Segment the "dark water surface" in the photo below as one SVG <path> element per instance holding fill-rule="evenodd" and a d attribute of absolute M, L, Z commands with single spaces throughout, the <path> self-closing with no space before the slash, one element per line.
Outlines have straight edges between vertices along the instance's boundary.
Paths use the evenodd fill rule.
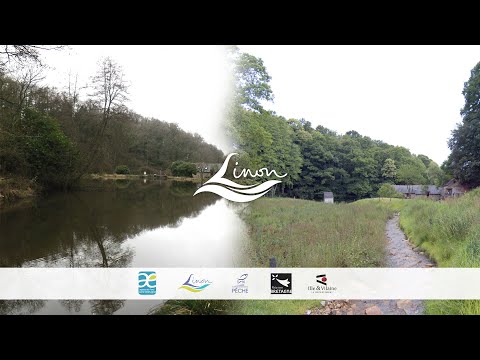
<path fill-rule="evenodd" d="M 99 181 L 84 182 L 81 191 L 52 194 L 27 206 L 0 211 L 0 267 L 234 267 L 239 260 L 240 245 L 245 229 L 233 205 L 213 194 L 202 194 L 192 197 L 198 185 L 178 182 L 154 180 Z M 122 301 L 89 300 L 41 301 L 20 300 L 16 301 L 0 301 L 0 314 L 145 314 L 162 302 L 154 300 Z"/>

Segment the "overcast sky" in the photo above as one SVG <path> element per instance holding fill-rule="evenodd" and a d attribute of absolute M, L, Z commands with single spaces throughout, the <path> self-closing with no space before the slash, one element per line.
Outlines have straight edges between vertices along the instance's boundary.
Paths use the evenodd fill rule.
<path fill-rule="evenodd" d="M 128 107 L 141 115 L 179 124 L 181 128 L 191 132 L 198 132 L 205 140 L 226 150 L 227 143 L 221 124 L 223 120 L 223 105 L 230 94 L 229 75 L 223 47 L 215 46 L 93 46 L 71 46 L 68 50 L 44 52 L 45 62 L 54 69 L 49 72 L 45 83 L 61 88 L 67 85 L 68 73 L 79 74 L 79 82 L 85 85 L 97 68 L 97 61 L 103 56 L 110 56 L 122 66 L 127 80 L 131 83 Z M 84 97 L 88 91 L 83 91 Z"/>
<path fill-rule="evenodd" d="M 461 119 L 459 112 L 464 103 L 462 92 L 464 82 L 468 80 L 471 70 L 480 60 L 480 46 L 246 46 L 238 46 L 243 51 L 262 58 L 272 79 L 271 84 L 275 99 L 273 104 L 264 104 L 270 109 L 287 118 L 304 118 L 312 123 L 314 127 L 319 124 L 342 133 L 351 130 L 355 130 L 374 139 L 382 140 L 390 144 L 408 147 L 414 154 L 425 154 L 440 164 L 448 157 L 449 151 L 447 143 L 451 131 Z"/>
<path fill-rule="evenodd" d="M 287 118 L 304 118 L 316 126 L 320 124 L 341 133 L 351 130 L 391 144 L 405 146 L 414 153 L 427 155 L 440 164 L 449 154 L 447 143 L 451 131 L 461 119 L 459 112 L 464 102 L 462 94 L 463 83 L 468 80 L 471 70 L 480 59 L 480 46 L 258 46 L 240 45 L 241 50 L 262 58 L 272 79 L 271 84 L 275 97 L 274 102 L 264 106 Z M 199 133 L 209 142 L 228 150 L 222 126 L 225 100 L 230 96 L 229 75 L 223 47 L 217 46 L 71 46 L 70 50 L 46 53 L 46 62 L 53 67 L 46 81 L 59 87 L 65 86 L 69 71 L 79 74 L 80 82 L 85 84 L 96 69 L 96 63 L 101 56 L 110 56 L 123 66 L 127 79 L 131 82 L 129 107 L 142 115 L 177 123 L 185 130 Z"/>

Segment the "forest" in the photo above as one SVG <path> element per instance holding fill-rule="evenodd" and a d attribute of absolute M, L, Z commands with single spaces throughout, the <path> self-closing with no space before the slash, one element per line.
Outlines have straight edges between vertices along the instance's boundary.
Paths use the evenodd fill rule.
<path fill-rule="evenodd" d="M 271 79 L 262 60 L 246 53 L 242 53 L 237 47 L 231 47 L 230 52 L 230 60 L 236 76 L 235 98 L 230 107 L 229 130 L 235 146 L 241 153 L 241 158 L 244 167 L 256 168 L 267 167 L 289 175 L 283 181 L 279 190 L 280 195 L 322 201 L 324 191 L 332 191 L 339 201 L 354 201 L 362 198 L 375 197 L 383 184 L 432 184 L 440 186 L 451 178 L 451 169 L 446 163 L 440 166 L 427 156 L 412 154 L 407 148 L 390 145 L 379 140 L 372 139 L 353 130 L 340 134 L 319 125 L 313 129 L 311 122 L 304 119 L 288 119 L 266 109 L 261 105 L 275 98 L 269 83 Z"/>
<path fill-rule="evenodd" d="M 40 60 L 40 51 L 55 51 L 54 47 L 5 45 L 0 47 L 0 175 L 21 177 L 33 181 L 46 188 L 68 188 L 84 175 L 91 173 L 113 173 L 119 165 L 133 174 L 168 171 L 174 161 L 221 163 L 224 157 L 223 152 L 213 145 L 206 143 L 199 134 L 192 134 L 181 129 L 177 124 L 141 116 L 125 105 L 128 98 L 128 84 L 121 66 L 109 57 L 100 59 L 97 72 L 91 76 L 88 91 L 82 90 L 73 75 L 68 80 L 68 88 L 62 91 L 42 84 L 45 65 Z"/>
<path fill-rule="evenodd" d="M 0 174 L 31 179 L 46 187 L 67 188 L 84 175 L 90 173 L 111 173 L 120 166 L 132 173 L 168 171 L 174 161 L 220 163 L 224 160 L 224 153 L 211 144 L 207 144 L 199 134 L 190 134 L 175 124 L 141 116 L 125 105 L 128 98 L 128 85 L 121 66 L 110 58 L 104 58 L 99 63 L 97 72 L 91 76 L 88 95 L 81 91 L 74 76 L 68 79 L 68 88 L 62 90 L 42 85 L 44 64 L 39 61 L 39 50 L 52 51 L 35 46 L 0 46 Z M 226 130 L 232 141 L 232 148 L 240 154 L 240 167 L 254 169 L 266 167 L 288 175 L 274 191 L 275 195 L 321 200 L 325 191 L 332 191 L 338 201 L 349 201 L 376 196 L 383 184 L 433 184 L 439 186 L 454 177 L 470 189 L 480 184 L 480 63 L 476 65 L 464 87 L 465 105 L 461 111 L 462 121 L 452 133 L 449 143 L 451 153 L 448 159 L 440 166 L 425 155 L 412 153 L 405 147 L 390 145 L 353 130 L 340 134 L 321 125 L 313 127 L 311 122 L 321 123 L 321 119 L 288 119 L 263 107 L 275 98 L 270 85 L 271 78 L 262 60 L 250 54 L 241 52 L 236 46 L 230 46 L 227 51 L 235 82 L 232 100 L 228 107 Z"/>

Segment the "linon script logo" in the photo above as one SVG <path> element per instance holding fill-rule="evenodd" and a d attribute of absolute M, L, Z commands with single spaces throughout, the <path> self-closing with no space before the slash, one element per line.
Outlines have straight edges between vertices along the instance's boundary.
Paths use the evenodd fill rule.
<path fill-rule="evenodd" d="M 225 160 L 219 171 L 194 193 L 194 196 L 203 192 L 209 192 L 214 193 L 227 199 L 236 202 L 247 202 L 252 201 L 264 195 L 275 185 L 282 182 L 279 180 L 269 180 L 256 185 L 241 185 L 223 177 L 225 174 L 231 157 L 239 154 L 235 153 L 230 153 Z M 253 178 L 274 175 L 280 179 L 288 175 L 286 174 L 278 175 L 275 170 L 268 170 L 267 168 L 263 168 L 252 173 L 251 169 L 243 169 L 238 175 L 235 168 L 233 171 L 233 175 L 235 179 L 248 176 Z M 234 165 L 238 165 L 237 161 Z"/>
<path fill-rule="evenodd" d="M 202 279 L 195 278 L 193 273 L 192 273 L 184 284 L 178 288 L 187 290 L 191 292 L 201 292 L 213 283 L 210 280 L 202 278 Z"/>

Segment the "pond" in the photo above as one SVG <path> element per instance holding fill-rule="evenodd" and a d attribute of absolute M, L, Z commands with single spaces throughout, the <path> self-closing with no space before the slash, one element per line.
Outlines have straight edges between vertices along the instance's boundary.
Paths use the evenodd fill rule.
<path fill-rule="evenodd" d="M 81 190 L 51 194 L 28 205 L 0 211 L 0 267 L 227 267 L 239 266 L 242 241 L 246 233 L 245 226 L 239 216 L 239 205 L 227 201 L 213 194 L 204 193 L 192 197 L 199 185 L 193 183 L 143 179 L 139 180 L 96 180 L 82 183 Z M 0 314 L 146 314 L 161 304 L 161 300 L 34 300 L 0 301 Z"/>

